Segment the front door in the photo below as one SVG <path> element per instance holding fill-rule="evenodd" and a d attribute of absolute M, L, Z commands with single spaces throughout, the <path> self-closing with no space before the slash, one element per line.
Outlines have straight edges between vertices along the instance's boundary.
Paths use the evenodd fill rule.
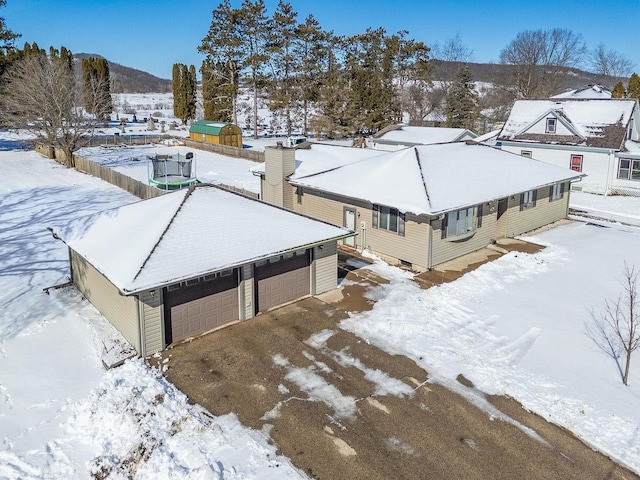
<path fill-rule="evenodd" d="M 356 214 L 355 209 L 345 208 L 344 211 L 344 226 L 349 229 L 355 231 L 356 219 Z M 351 247 L 355 247 L 355 236 L 351 236 L 344 240 L 344 244 Z"/>
<path fill-rule="evenodd" d="M 506 213 L 508 209 L 508 198 L 503 198 L 498 201 L 497 221 L 496 228 L 496 232 L 497 238 L 505 238 L 507 235 L 507 222 L 508 216 Z"/>

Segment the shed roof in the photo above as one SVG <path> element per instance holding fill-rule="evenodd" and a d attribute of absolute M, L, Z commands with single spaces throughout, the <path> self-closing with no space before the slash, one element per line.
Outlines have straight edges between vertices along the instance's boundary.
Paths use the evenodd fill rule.
<path fill-rule="evenodd" d="M 217 122 L 205 120 L 200 120 L 191 123 L 189 131 L 195 133 L 199 133 L 211 135 L 219 135 L 222 129 L 228 126 L 235 126 L 229 123 Z"/>
<path fill-rule="evenodd" d="M 529 141 L 527 142 L 579 145 L 611 149 L 621 149 L 626 135 L 626 129 L 632 116 L 637 103 L 635 100 L 613 99 L 558 99 L 554 100 L 522 100 L 516 101 L 497 140 Z M 529 133 L 529 129 L 547 115 L 552 115 L 562 119 L 576 135 L 567 136 Z"/>
<path fill-rule="evenodd" d="M 502 198 L 562 181 L 578 178 L 584 175 L 570 170 L 473 142 L 459 142 L 416 146 L 358 161 L 333 169 L 305 176 L 293 175 L 289 183 L 396 208 L 403 212 L 433 215 Z"/>
<path fill-rule="evenodd" d="M 395 125 L 383 129 L 374 136 L 374 142 L 378 143 L 397 144 L 402 144 L 407 146 L 451 142 L 462 140 L 467 136 L 474 139 L 477 135 L 469 130 L 462 128 L 432 127 L 426 127 L 399 125 Z"/>
<path fill-rule="evenodd" d="M 53 233 L 87 260 L 125 294 L 131 294 L 249 263 L 281 253 L 348 236 L 353 232 L 226 191 L 211 185 L 201 185 L 121 207 L 77 220 L 67 225 L 53 228 Z"/>

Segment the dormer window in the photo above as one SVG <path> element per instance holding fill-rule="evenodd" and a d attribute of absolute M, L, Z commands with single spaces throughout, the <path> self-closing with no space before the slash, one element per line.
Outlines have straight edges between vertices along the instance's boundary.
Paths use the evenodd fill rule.
<path fill-rule="evenodd" d="M 546 121 L 546 133 L 551 133 L 555 134 L 556 132 L 556 119 L 554 118 L 547 118 Z"/>

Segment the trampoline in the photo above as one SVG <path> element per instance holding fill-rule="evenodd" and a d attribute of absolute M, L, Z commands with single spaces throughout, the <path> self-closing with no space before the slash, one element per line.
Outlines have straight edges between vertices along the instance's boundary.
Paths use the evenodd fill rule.
<path fill-rule="evenodd" d="M 168 190 L 178 189 L 198 183 L 195 172 L 195 161 L 193 152 L 188 152 L 184 155 L 180 154 L 167 155 L 169 154 L 160 154 L 148 157 L 149 183 L 161 189 Z"/>

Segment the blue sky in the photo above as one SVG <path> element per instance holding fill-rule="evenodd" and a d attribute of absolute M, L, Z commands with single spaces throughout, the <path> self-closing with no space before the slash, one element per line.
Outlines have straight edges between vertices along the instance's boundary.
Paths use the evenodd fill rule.
<path fill-rule="evenodd" d="M 473 50 L 475 62 L 497 62 L 501 51 L 521 30 L 534 29 L 566 28 L 582 35 L 590 49 L 601 43 L 622 53 L 633 62 L 636 71 L 640 71 L 640 54 L 638 29 L 640 16 L 640 0 L 532 1 L 513 1 L 385 0 L 290 0 L 301 22 L 311 12 L 326 29 L 342 35 L 350 35 L 364 31 L 368 27 L 384 27 L 390 34 L 404 29 L 409 31 L 409 36 L 427 44 L 442 43 L 459 33 L 464 44 Z M 220 0 L 7 0 L 7 5 L 0 12 L 9 29 L 22 35 L 17 44 L 36 41 L 42 48 L 64 45 L 73 52 L 98 54 L 123 65 L 140 69 L 164 78 L 170 78 L 172 65 L 176 63 L 195 64 L 198 69 L 204 57 L 196 52 L 211 23 L 211 13 Z M 269 15 L 274 10 L 278 0 L 266 0 Z M 232 0 L 232 6 L 239 6 L 242 0 Z"/>

